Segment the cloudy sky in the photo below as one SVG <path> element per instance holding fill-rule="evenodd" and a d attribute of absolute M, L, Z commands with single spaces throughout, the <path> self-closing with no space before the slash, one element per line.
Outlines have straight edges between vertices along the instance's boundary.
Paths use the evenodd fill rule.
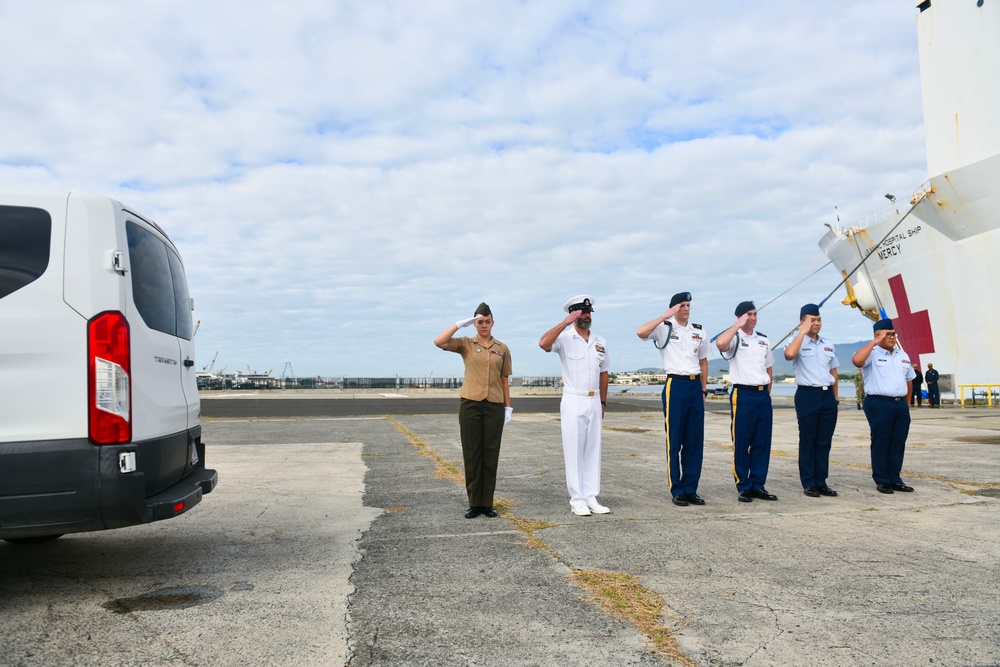
<path fill-rule="evenodd" d="M 478 2 L 466 0 L 257 2 L 0 0 L 0 188 L 84 191 L 112 196 L 162 224 L 182 251 L 196 308 L 199 368 L 219 352 L 215 368 L 282 372 L 288 362 L 297 376 L 454 376 L 462 374 L 461 358 L 434 348 L 433 337 L 486 300 L 498 320 L 493 333 L 511 347 L 515 376 L 557 375 L 559 361 L 536 346 L 540 335 L 561 320 L 564 300 L 588 292 L 596 303 L 594 330 L 607 337 L 615 371 L 658 365 L 658 353 L 635 336 L 635 328 L 664 311 L 673 292 L 694 292 L 692 319 L 714 334 L 730 326 L 737 301 L 769 302 L 827 263 L 817 244 L 828 224 L 847 224 L 886 204 L 885 192 L 904 199 L 926 180 L 914 2 L 896 0 L 793 1 Z M 799 306 L 824 298 L 840 280 L 830 266 L 760 312 L 759 329 L 777 340 L 797 324 Z M 869 322 L 840 303 L 842 288 L 824 308 L 825 333 L 839 343 L 870 336 Z"/>

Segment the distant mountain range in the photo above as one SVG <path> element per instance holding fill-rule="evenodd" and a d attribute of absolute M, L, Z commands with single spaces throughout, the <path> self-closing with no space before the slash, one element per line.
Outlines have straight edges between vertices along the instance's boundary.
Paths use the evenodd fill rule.
<path fill-rule="evenodd" d="M 855 352 L 870 341 L 861 341 L 853 343 L 834 343 L 839 363 L 838 373 L 843 374 L 853 374 L 856 370 L 851 360 Z M 775 360 L 773 370 L 774 376 L 785 375 L 793 375 L 792 363 L 784 358 L 783 353 L 786 343 L 782 343 L 781 348 L 773 352 Z M 718 376 L 728 372 L 729 362 L 720 357 L 713 345 L 709 358 L 709 375 Z M 662 372 L 662 368 L 647 367 L 633 371 L 640 373 L 655 373 Z"/>

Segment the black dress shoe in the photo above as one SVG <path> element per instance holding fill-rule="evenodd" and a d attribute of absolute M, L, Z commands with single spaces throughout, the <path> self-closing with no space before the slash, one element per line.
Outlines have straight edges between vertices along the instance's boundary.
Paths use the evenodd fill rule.
<path fill-rule="evenodd" d="M 818 488 L 813 486 L 804 488 L 804 495 L 811 497 L 820 497 L 820 492 Z"/>
<path fill-rule="evenodd" d="M 686 494 L 685 499 L 689 504 L 697 505 L 701 506 L 706 504 L 705 500 L 703 499 L 695 493 Z"/>
<path fill-rule="evenodd" d="M 894 493 L 892 486 L 889 484 L 877 483 L 876 487 L 878 492 L 885 494 L 890 494 Z"/>
<path fill-rule="evenodd" d="M 738 498 L 738 502 L 750 503 L 753 499 L 750 491 L 744 491 L 739 493 Z"/>
<path fill-rule="evenodd" d="M 476 507 L 470 507 L 466 510 L 464 515 L 466 519 L 472 519 L 477 517 L 480 513 L 480 508 Z"/>
<path fill-rule="evenodd" d="M 481 507 L 480 510 L 481 514 L 489 518 L 495 518 L 498 516 L 498 512 L 495 508 L 491 507 Z"/>
<path fill-rule="evenodd" d="M 683 507 L 689 505 L 688 501 L 686 500 L 684 495 L 679 495 L 673 497 L 672 501 L 675 505 Z"/>
<path fill-rule="evenodd" d="M 750 491 L 750 495 L 755 498 L 762 499 L 760 500 L 774 501 L 779 500 L 777 496 L 768 492 L 764 487 Z"/>
<path fill-rule="evenodd" d="M 894 491 L 907 492 L 913 492 L 914 488 L 902 483 L 896 484 L 894 483 L 889 485 Z"/>
<path fill-rule="evenodd" d="M 825 486 L 817 487 L 817 491 L 818 491 L 820 495 L 832 497 L 836 497 L 838 495 L 837 492 L 828 486 L 824 485 Z"/>

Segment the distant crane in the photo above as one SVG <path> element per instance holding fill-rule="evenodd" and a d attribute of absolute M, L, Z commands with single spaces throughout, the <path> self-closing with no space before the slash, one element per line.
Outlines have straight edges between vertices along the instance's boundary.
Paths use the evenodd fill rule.
<path fill-rule="evenodd" d="M 207 373 L 211 373 L 215 362 L 219 353 L 217 350 L 211 361 L 208 365 L 202 369 Z"/>
<path fill-rule="evenodd" d="M 294 385 L 295 381 L 295 376 L 293 368 L 290 361 L 285 363 L 281 376 L 281 385 L 283 391 L 286 384 L 286 379 L 291 380 Z"/>

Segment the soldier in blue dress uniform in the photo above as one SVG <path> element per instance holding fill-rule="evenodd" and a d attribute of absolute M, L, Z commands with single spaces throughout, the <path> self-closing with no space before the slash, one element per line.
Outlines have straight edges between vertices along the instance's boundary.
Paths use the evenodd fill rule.
<path fill-rule="evenodd" d="M 819 308 L 816 304 L 807 304 L 800 309 L 800 330 L 784 351 L 785 358 L 792 361 L 796 386 L 794 401 L 799 431 L 799 472 L 805 495 L 813 497 L 838 495 L 827 484 L 830 451 L 837 420 L 839 395 L 837 370 L 839 363 L 833 342 L 820 336 L 822 324 Z"/>
<path fill-rule="evenodd" d="M 853 354 L 852 363 L 862 370 L 865 392 L 864 411 L 870 425 L 872 474 L 878 492 L 888 494 L 896 492 L 912 492 L 913 488 L 905 484 L 900 477 L 910 422 L 910 396 L 915 373 L 910 358 L 897 344 L 897 336 L 891 319 L 882 319 L 873 325 L 874 339 Z"/>
<path fill-rule="evenodd" d="M 764 486 L 768 472 L 771 444 L 773 417 L 770 391 L 773 379 L 773 356 L 769 340 L 765 334 L 756 331 L 757 311 L 752 301 L 743 301 L 735 309 L 736 323 L 716 338 L 716 345 L 725 358 L 730 361 L 730 377 L 732 388 L 730 395 L 731 417 L 731 430 L 734 446 L 733 473 L 737 488 L 739 502 L 751 502 L 755 499 L 777 501 L 777 496 L 768 492 Z"/>
<path fill-rule="evenodd" d="M 704 505 L 705 501 L 697 494 L 703 461 L 705 401 L 707 393 L 708 353 L 708 339 L 701 325 L 690 321 L 691 292 L 680 292 L 672 296 L 668 311 L 637 328 L 637 335 L 644 340 L 652 339 L 660 353 L 667 378 L 662 394 L 668 469 L 668 482 L 673 504 L 679 506 Z"/>

